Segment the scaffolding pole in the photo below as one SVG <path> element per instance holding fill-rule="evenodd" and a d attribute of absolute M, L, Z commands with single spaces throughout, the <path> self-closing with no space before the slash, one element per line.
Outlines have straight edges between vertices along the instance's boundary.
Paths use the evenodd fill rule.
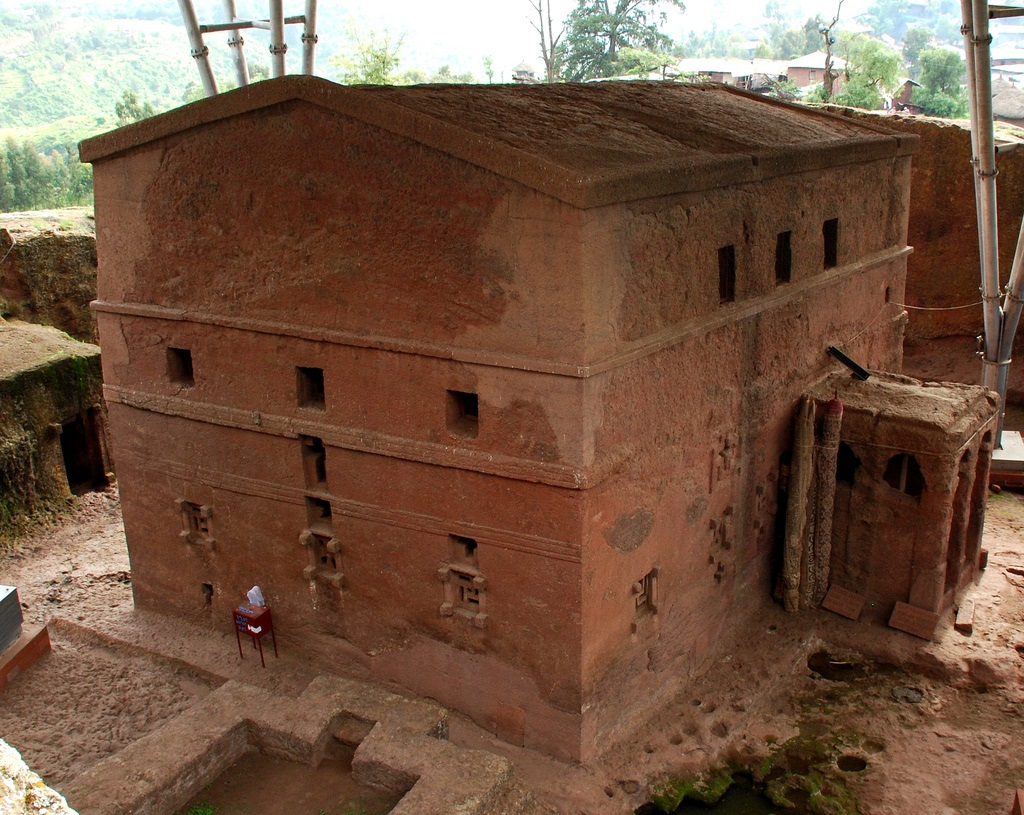
<path fill-rule="evenodd" d="M 315 60 L 314 48 L 319 39 L 316 33 L 316 22 L 317 0 L 306 0 L 304 19 L 304 32 L 302 36 L 303 50 L 302 73 L 309 75 L 314 74 Z"/>
<path fill-rule="evenodd" d="M 286 72 L 285 55 L 287 51 L 284 30 L 285 23 L 283 9 L 283 0 L 270 0 L 270 17 L 269 21 L 271 34 L 269 48 L 272 61 L 272 76 L 275 78 L 284 76 Z"/>
<path fill-rule="evenodd" d="M 218 92 L 217 85 L 209 61 L 209 49 L 205 44 L 191 0 L 178 0 L 179 6 L 190 44 L 191 56 L 196 59 L 202 83 L 207 96 L 215 96 Z"/>
<path fill-rule="evenodd" d="M 244 41 L 239 28 L 229 29 L 229 37 L 227 43 L 232 50 L 237 82 L 240 88 L 249 84 L 249 74 L 244 49 Z M 225 12 L 229 22 L 236 22 L 238 19 L 234 0 L 223 0 Z"/>

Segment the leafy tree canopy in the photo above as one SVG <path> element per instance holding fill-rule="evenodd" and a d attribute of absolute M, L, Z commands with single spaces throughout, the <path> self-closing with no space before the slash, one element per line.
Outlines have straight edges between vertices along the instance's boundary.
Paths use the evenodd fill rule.
<path fill-rule="evenodd" d="M 361 32 L 350 24 L 347 34 L 348 45 L 341 53 L 331 59 L 331 64 L 339 70 L 338 81 L 345 85 L 365 84 L 382 85 L 395 84 L 396 73 L 400 60 L 398 53 L 402 44 L 402 37 L 393 43 L 389 32 L 385 31 L 379 36 L 375 31 Z"/>
<path fill-rule="evenodd" d="M 566 22 L 564 74 L 571 81 L 581 81 L 592 78 L 613 76 L 626 71 L 621 63 L 620 51 L 625 48 L 640 49 L 650 52 L 667 52 L 671 44 L 671 39 L 658 29 L 667 19 L 663 8 L 668 6 L 683 10 L 685 6 L 682 0 L 577 0 L 577 6 L 570 14 Z"/>
<path fill-rule="evenodd" d="M 914 26 L 907 29 L 903 43 L 903 55 L 911 78 L 918 79 L 920 75 L 920 54 L 929 47 L 936 33 L 928 26 Z"/>
<path fill-rule="evenodd" d="M 141 102 L 134 91 L 125 89 L 122 93 L 120 100 L 115 103 L 115 113 L 118 127 L 123 126 L 154 116 L 157 111 L 149 101 Z"/>
<path fill-rule="evenodd" d="M 875 90 L 878 98 L 878 105 L 872 105 L 870 109 L 881 107 L 882 97 L 896 91 L 903 68 L 902 60 L 900 54 L 880 41 L 859 34 L 843 37 L 840 44 L 845 54 L 848 84 L 853 84 L 854 79 L 862 88 Z"/>
<path fill-rule="evenodd" d="M 920 57 L 921 71 L 920 80 L 922 87 L 916 88 L 913 95 L 914 103 L 920 105 L 926 114 L 949 118 L 962 118 L 968 115 L 968 106 L 966 92 L 960 83 L 966 68 L 964 60 L 956 52 L 941 48 L 931 48 L 921 52 Z"/>

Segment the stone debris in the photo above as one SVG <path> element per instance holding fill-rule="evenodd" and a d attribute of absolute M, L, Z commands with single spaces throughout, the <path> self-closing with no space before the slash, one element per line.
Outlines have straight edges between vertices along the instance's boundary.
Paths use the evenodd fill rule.
<path fill-rule="evenodd" d="M 40 777 L 26 765 L 18 751 L 0 739 L 0 813 L 7 815 L 78 815 L 67 804 L 63 796 L 47 786 Z"/>

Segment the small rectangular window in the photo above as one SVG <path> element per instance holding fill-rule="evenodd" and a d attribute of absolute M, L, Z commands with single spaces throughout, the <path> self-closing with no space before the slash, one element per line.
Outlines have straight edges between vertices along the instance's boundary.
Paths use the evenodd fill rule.
<path fill-rule="evenodd" d="M 311 488 L 326 487 L 327 482 L 326 463 L 326 452 L 322 439 L 309 436 L 299 436 L 302 444 L 302 456 L 304 476 L 306 486 Z"/>
<path fill-rule="evenodd" d="M 736 270 L 736 258 L 734 244 L 719 248 L 718 253 L 719 275 L 719 294 L 721 303 L 735 302 Z"/>
<path fill-rule="evenodd" d="M 176 384 L 186 387 L 194 386 L 194 377 L 192 355 L 190 349 L 167 347 L 167 371 L 169 379 Z"/>
<path fill-rule="evenodd" d="M 332 513 L 331 506 L 329 501 L 320 499 L 307 497 L 306 501 L 307 507 L 307 515 L 310 526 L 325 527 L 331 527 L 332 523 Z"/>
<path fill-rule="evenodd" d="M 792 265 L 791 234 L 790 230 L 784 232 L 778 233 L 777 238 L 775 258 L 775 273 L 776 283 L 788 283 L 791 279 Z"/>
<path fill-rule="evenodd" d="M 297 367 L 297 402 L 300 407 L 325 410 L 325 389 L 323 368 Z"/>
<path fill-rule="evenodd" d="M 825 221 L 822 228 L 824 248 L 824 253 L 823 260 L 825 269 L 835 268 L 838 264 L 839 219 L 830 219 Z"/>
<path fill-rule="evenodd" d="M 472 438 L 477 437 L 479 425 L 479 406 L 478 395 L 475 393 L 447 390 L 447 422 L 449 430 L 455 434 Z"/>
<path fill-rule="evenodd" d="M 457 535 L 449 535 L 449 539 L 451 548 L 451 555 L 453 560 L 476 565 L 476 559 L 477 541 L 474 539 Z"/>

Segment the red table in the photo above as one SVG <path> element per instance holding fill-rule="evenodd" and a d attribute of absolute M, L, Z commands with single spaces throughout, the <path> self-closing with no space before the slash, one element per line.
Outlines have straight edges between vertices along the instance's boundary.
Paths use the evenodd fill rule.
<path fill-rule="evenodd" d="M 262 638 L 269 633 L 272 637 L 276 658 L 278 655 L 275 635 L 270 607 L 264 606 L 254 606 L 244 605 L 236 608 L 233 613 L 237 641 L 239 649 L 240 657 L 244 659 L 241 644 L 241 634 L 244 633 L 251 637 L 255 648 L 259 650 L 262 665 L 265 669 L 265 663 L 262 646 Z"/>

